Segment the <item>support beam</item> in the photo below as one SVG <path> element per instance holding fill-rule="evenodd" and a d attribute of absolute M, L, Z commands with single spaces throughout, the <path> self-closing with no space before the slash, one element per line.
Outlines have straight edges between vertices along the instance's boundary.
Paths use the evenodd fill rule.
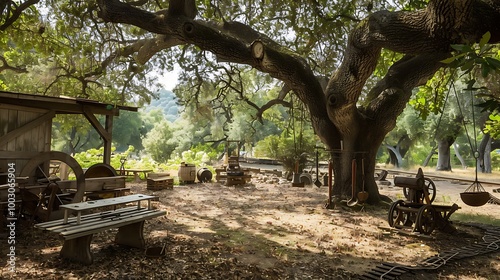
<path fill-rule="evenodd" d="M 100 135 L 103 140 L 104 151 L 103 162 L 110 165 L 111 152 L 112 136 L 112 123 L 113 119 L 111 115 L 106 115 L 105 125 L 104 128 L 99 121 L 94 115 L 92 111 L 87 108 L 83 108 L 83 114 Z"/>
<path fill-rule="evenodd" d="M 109 134 L 109 140 L 107 139 L 104 140 L 104 155 L 103 162 L 107 164 L 110 164 L 111 159 L 112 141 L 112 137 L 113 119 L 113 115 L 106 115 L 105 124 L 105 129 Z"/>

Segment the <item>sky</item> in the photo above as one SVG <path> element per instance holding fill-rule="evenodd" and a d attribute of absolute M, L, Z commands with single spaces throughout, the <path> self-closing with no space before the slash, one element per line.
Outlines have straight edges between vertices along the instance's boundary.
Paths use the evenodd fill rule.
<path fill-rule="evenodd" d="M 179 67 L 174 67 L 174 70 L 170 72 L 163 73 L 161 76 L 160 74 L 158 80 L 165 90 L 166 89 L 172 91 L 175 86 L 177 85 L 178 81 L 178 76 L 180 72 L 181 71 L 177 68 Z"/>

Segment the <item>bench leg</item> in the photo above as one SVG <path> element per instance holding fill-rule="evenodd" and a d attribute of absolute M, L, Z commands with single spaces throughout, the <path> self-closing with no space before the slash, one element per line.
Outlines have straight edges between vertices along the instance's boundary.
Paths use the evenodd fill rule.
<path fill-rule="evenodd" d="M 119 228 L 114 241 L 118 244 L 142 249 L 145 248 L 145 242 L 143 234 L 144 221 L 139 222 L 123 226 Z"/>
<path fill-rule="evenodd" d="M 92 234 L 86 236 L 75 238 L 76 239 L 65 240 L 62 248 L 60 254 L 62 258 L 70 260 L 75 261 L 88 265 L 92 264 L 93 260 L 92 255 L 90 251 L 90 245 L 92 238 Z"/>

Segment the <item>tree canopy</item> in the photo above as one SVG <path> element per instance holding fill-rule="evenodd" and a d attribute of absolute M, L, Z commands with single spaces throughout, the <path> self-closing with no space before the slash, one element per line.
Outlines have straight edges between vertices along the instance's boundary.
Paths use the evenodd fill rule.
<path fill-rule="evenodd" d="M 184 69 L 179 80 L 186 86 L 181 97 L 195 103 L 208 95 L 215 96 L 214 100 L 229 100 L 228 96 L 241 96 L 240 100 L 252 105 L 244 96 L 253 94 L 251 87 L 239 78 L 251 71 L 263 74 L 268 84 L 280 85 L 282 89 L 270 102 L 253 106 L 258 117 L 273 104 L 287 105 L 287 96 L 292 92 L 307 108 L 315 133 L 331 151 L 334 158 L 335 195 L 350 196 L 351 159 L 365 160 L 367 174 L 355 174 L 365 177 L 372 202 L 378 201 L 378 190 L 373 179 L 376 153 L 386 134 L 395 127 L 397 117 L 406 107 L 415 87 L 425 84 L 440 68 L 450 66 L 444 61 L 452 56 L 453 46 L 477 43 L 488 33 L 489 43 L 497 43 L 500 39 L 500 1 L 483 0 L 448 1 L 444 0 L 385 2 L 307 0 L 291 1 L 196 1 L 192 0 L 142 1 L 97 0 L 76 2 L 64 1 L 47 1 L 47 6 L 64 13 L 56 13 L 25 10 L 25 18 L 19 17 L 20 25 L 34 35 L 24 42 L 15 36 L 10 39 L 9 52 L 15 53 L 16 46 L 29 43 L 35 50 L 32 60 L 45 58 L 45 76 L 43 93 L 72 91 L 76 94 L 111 102 L 148 101 L 149 70 L 157 69 L 170 70 L 175 61 Z M 11 15 L 4 9 L 2 13 L 5 23 Z M 8 65 L 19 65 L 11 57 Z M 36 89 L 41 83 L 32 83 Z"/>

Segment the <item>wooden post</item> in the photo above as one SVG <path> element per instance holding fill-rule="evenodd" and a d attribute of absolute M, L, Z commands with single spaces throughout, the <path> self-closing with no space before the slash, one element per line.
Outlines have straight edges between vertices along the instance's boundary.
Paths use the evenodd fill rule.
<path fill-rule="evenodd" d="M 105 128 L 105 129 L 108 133 L 108 138 L 103 138 L 104 144 L 104 152 L 103 163 L 110 164 L 111 157 L 112 141 L 112 135 L 113 119 L 113 115 L 106 115 Z"/>

